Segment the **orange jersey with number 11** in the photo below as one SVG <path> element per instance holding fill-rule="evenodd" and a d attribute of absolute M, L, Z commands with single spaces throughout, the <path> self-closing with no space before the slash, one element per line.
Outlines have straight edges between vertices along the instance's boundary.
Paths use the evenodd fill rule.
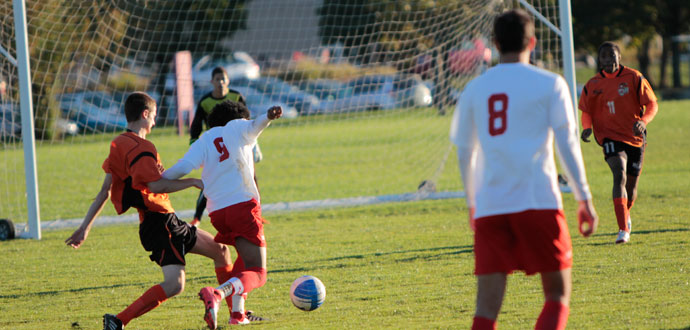
<path fill-rule="evenodd" d="M 636 70 L 622 66 L 616 73 L 608 74 L 602 71 L 588 81 L 584 87 L 579 102 L 579 109 L 590 115 L 596 140 L 601 145 L 604 138 L 622 142 L 640 148 L 644 142 L 644 137 L 633 134 L 634 124 L 642 118 L 646 105 L 657 100 L 652 88 L 642 74 Z"/>

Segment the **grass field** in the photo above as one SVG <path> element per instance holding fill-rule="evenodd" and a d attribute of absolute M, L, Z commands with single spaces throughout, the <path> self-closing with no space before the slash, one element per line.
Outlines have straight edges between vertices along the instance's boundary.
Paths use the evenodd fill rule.
<path fill-rule="evenodd" d="M 473 274 L 472 236 L 466 224 L 464 200 L 441 200 L 302 212 L 267 214 L 266 234 L 269 245 L 269 278 L 267 284 L 251 294 L 246 307 L 268 318 L 269 322 L 252 324 L 251 328 L 288 329 L 469 328 L 474 310 L 475 280 Z M 617 230 L 610 200 L 611 176 L 598 146 L 584 143 L 583 148 L 588 175 L 601 221 L 598 233 L 588 239 L 578 236 L 574 219 L 575 204 L 570 194 L 564 196 L 566 214 L 569 219 L 575 254 L 573 273 L 574 284 L 569 329 L 690 329 L 690 154 L 690 101 L 661 102 L 659 114 L 649 127 L 650 135 L 638 201 L 632 211 L 633 231 L 631 242 L 621 247 L 613 244 Z M 77 250 L 66 247 L 63 242 L 72 230 L 44 231 L 42 241 L 20 240 L 1 242 L 0 329 L 100 329 L 102 313 L 118 313 L 149 287 L 162 279 L 160 271 L 139 245 L 136 225 L 98 226 L 98 221 L 84 246 Z M 186 291 L 128 325 L 127 329 L 204 329 L 203 308 L 195 294 L 201 287 L 216 284 L 212 263 L 198 256 L 188 256 Z M 500 329 L 531 329 L 542 306 L 539 278 L 515 274 L 509 278 L 507 294 L 499 320 Z M 327 300 L 320 309 L 306 314 L 290 305 L 288 290 L 293 279 L 305 274 L 318 276 L 327 288 Z M 227 309 L 223 308 L 219 315 L 223 329 L 227 329 Z M 74 210 L 68 204 L 66 212 L 83 213 L 86 209 Z M 206 220 L 201 228 L 214 232 Z"/>

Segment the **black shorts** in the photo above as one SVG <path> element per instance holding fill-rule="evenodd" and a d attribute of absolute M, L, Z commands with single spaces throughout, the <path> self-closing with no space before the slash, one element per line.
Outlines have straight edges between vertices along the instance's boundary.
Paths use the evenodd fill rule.
<path fill-rule="evenodd" d="M 606 159 L 613 156 L 618 156 L 622 151 L 627 155 L 626 173 L 627 175 L 636 176 L 640 175 L 642 168 L 644 156 L 644 143 L 642 147 L 635 147 L 625 143 L 604 138 L 602 145 L 604 154 Z"/>
<path fill-rule="evenodd" d="M 181 265 L 185 265 L 185 254 L 189 252 L 195 244 L 197 239 L 196 227 L 190 225 L 183 221 L 179 220 L 175 213 L 169 213 L 145 212 L 143 221 L 139 227 L 139 234 L 141 243 L 145 250 L 151 252 L 150 259 L 162 267 L 162 266 L 174 264 Z"/>

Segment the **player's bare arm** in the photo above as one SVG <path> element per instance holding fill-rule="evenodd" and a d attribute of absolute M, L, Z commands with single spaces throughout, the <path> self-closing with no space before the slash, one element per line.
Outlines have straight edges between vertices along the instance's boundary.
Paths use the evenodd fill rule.
<path fill-rule="evenodd" d="M 74 248 L 79 248 L 86 239 L 92 226 L 94 220 L 100 213 L 111 195 L 112 175 L 107 173 L 105 177 L 100 190 L 91 205 L 81 225 L 65 242 L 68 245 Z"/>
<path fill-rule="evenodd" d="M 179 179 L 173 180 L 162 178 L 158 180 L 153 182 L 149 182 L 147 185 L 150 191 L 154 193 L 170 193 L 175 192 L 186 189 L 191 187 L 195 187 L 199 189 L 203 189 L 203 182 L 199 179 L 193 178 Z"/>

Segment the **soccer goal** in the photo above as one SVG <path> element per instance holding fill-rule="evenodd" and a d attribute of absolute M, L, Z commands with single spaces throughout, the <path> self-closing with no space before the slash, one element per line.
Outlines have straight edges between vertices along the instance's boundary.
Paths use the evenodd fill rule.
<path fill-rule="evenodd" d="M 231 88 L 243 93 L 252 115 L 261 115 L 270 105 L 282 105 L 287 117 L 275 122 L 259 139 L 263 157 L 256 170 L 265 210 L 284 210 L 464 196 L 452 147 L 448 139 L 450 120 L 457 96 L 468 81 L 496 63 L 498 55 L 491 43 L 493 17 L 510 8 L 523 7 L 535 16 L 538 44 L 533 56 L 534 64 L 565 75 L 574 92 L 569 0 L 480 0 L 458 1 L 330 0 L 165 1 L 60 1 L 56 0 L 26 1 L 24 12 L 26 27 L 16 21 L 16 6 L 23 7 L 23 0 L 1 2 L 0 59 L 1 136 L 0 153 L 0 217 L 28 224 L 21 235 L 40 238 L 40 218 L 54 222 L 83 217 L 103 178 L 102 163 L 108 152 L 108 142 L 126 127 L 122 101 L 132 90 L 146 91 L 159 102 L 157 126 L 148 138 L 155 143 L 165 166 L 170 167 L 187 151 L 189 136 L 187 128 L 195 108 L 178 103 L 179 85 L 192 86 L 194 103 L 211 90 L 211 70 L 218 65 L 227 68 Z M 172 194 L 174 208 L 180 211 L 194 209 L 195 190 Z M 192 56 L 187 67 L 174 66 L 176 53 L 183 51 Z M 29 81 L 22 81 L 22 51 L 28 53 Z M 15 41 L 25 36 L 28 41 L 22 50 Z M 115 215 L 111 206 L 106 206 L 103 215 Z M 35 120 L 27 120 L 30 107 Z M 191 76 L 175 74 L 183 71 L 191 72 Z"/>

